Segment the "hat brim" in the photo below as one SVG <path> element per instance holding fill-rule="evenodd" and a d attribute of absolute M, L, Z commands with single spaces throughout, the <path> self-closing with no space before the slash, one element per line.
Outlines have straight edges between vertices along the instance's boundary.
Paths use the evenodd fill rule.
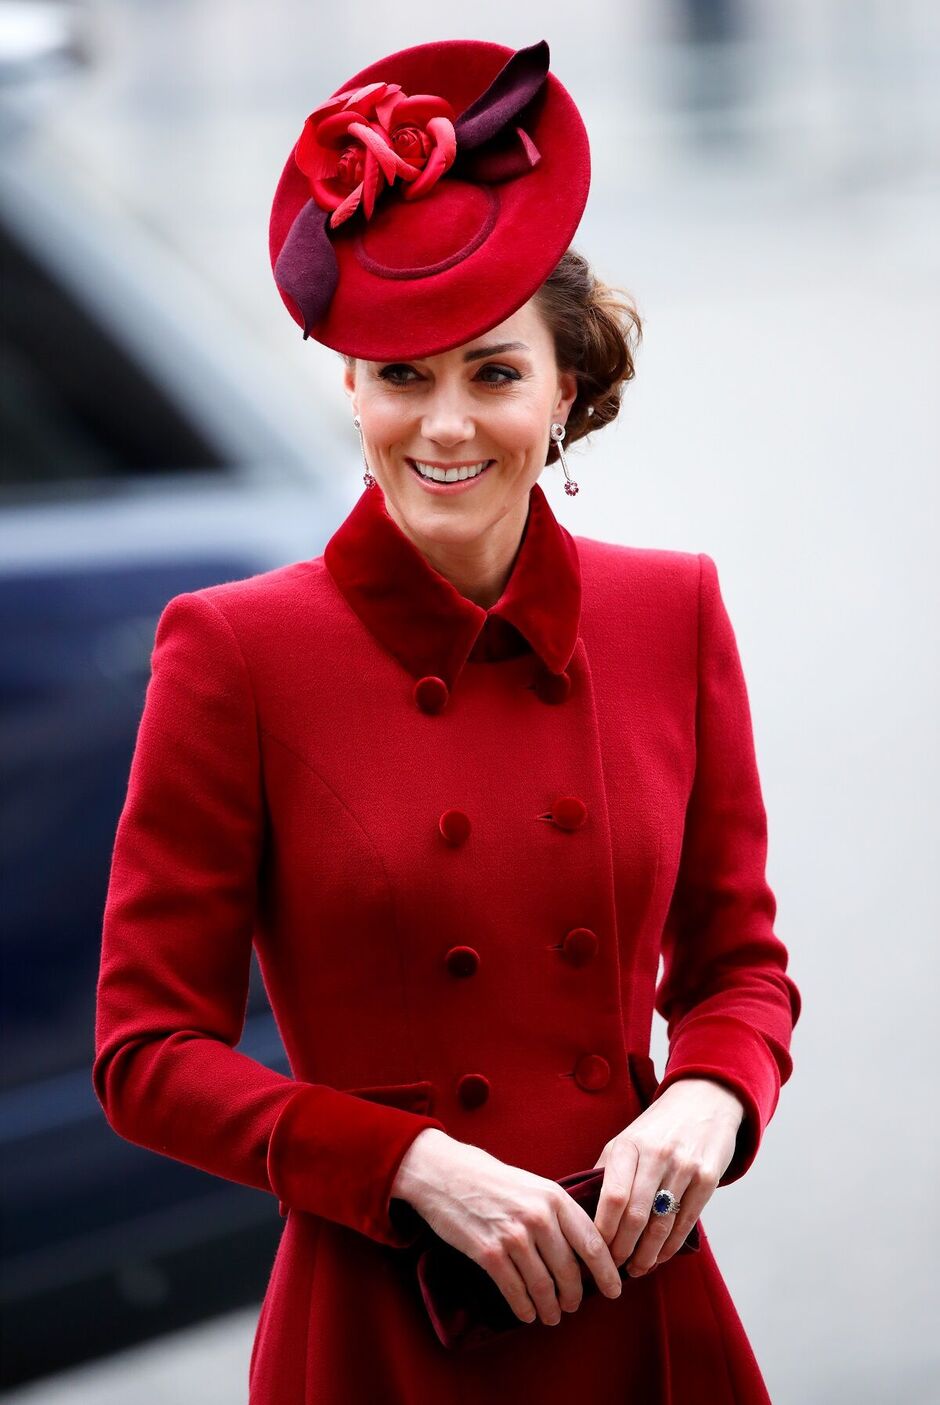
<path fill-rule="evenodd" d="M 590 185 L 590 153 L 587 132 L 576 104 L 551 71 L 528 114 L 527 128 L 539 152 L 538 164 L 523 174 L 490 183 L 474 183 L 445 175 L 421 198 L 405 202 L 391 191 L 367 221 L 358 214 L 330 232 L 339 276 L 325 316 L 307 331 L 315 340 L 345 354 L 368 360 L 429 356 L 468 342 L 506 319 L 537 291 L 568 247 L 581 219 Z M 376 61 L 341 85 L 331 96 L 375 81 L 398 83 L 407 93 L 436 93 L 450 101 L 457 117 L 484 92 L 515 51 L 488 41 L 452 40 L 410 47 Z M 295 161 L 296 144 L 281 173 L 272 207 L 268 242 L 272 269 L 298 215 L 311 199 L 309 183 Z M 280 287 L 282 302 L 300 327 L 305 321 L 294 299 Z"/>

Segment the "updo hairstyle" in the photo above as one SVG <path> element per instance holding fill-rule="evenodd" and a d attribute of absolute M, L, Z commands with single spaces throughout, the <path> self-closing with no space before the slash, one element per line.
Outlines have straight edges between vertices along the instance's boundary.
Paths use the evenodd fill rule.
<path fill-rule="evenodd" d="M 565 449 L 591 432 L 612 422 L 619 412 L 624 387 L 635 375 L 634 358 L 642 337 L 642 322 L 631 298 L 623 289 L 611 287 L 595 277 L 586 259 L 571 246 L 532 298 L 553 334 L 558 369 L 576 375 L 578 394 L 566 421 Z M 557 462 L 560 456 L 553 440 L 548 447 L 547 464 Z"/>

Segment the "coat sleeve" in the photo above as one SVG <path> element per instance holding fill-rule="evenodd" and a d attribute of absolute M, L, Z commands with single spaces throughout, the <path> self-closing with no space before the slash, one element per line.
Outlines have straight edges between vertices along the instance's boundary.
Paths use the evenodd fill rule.
<path fill-rule="evenodd" d="M 415 1137 L 428 1126 L 446 1130 L 435 1117 L 377 1103 L 325 1085 L 295 1081 L 235 1049 L 244 1029 L 260 865 L 267 830 L 257 718 L 250 675 L 235 634 L 221 610 L 201 592 L 174 596 L 157 622 L 150 676 L 113 850 L 104 914 L 95 1021 L 94 1090 L 112 1129 L 132 1143 L 278 1197 L 281 1215 L 294 1208 L 334 1220 L 395 1248 L 413 1243 L 422 1225 L 409 1206 L 389 1196 L 398 1166 Z"/>
<path fill-rule="evenodd" d="M 766 880 L 767 824 L 756 761 L 749 701 L 734 632 L 722 598 L 715 563 L 707 554 L 700 554 L 695 773 L 686 814 L 680 863 L 662 940 L 663 969 L 654 1004 L 667 1023 L 670 1053 L 656 1097 L 683 1076 L 705 1076 L 726 1084 L 742 1099 L 745 1109 L 732 1159 L 718 1183 L 724 1186 L 740 1178 L 750 1167 L 792 1068 L 790 1040 L 801 1010 L 801 995 L 787 970 L 788 952 L 774 931 L 776 900 Z"/>

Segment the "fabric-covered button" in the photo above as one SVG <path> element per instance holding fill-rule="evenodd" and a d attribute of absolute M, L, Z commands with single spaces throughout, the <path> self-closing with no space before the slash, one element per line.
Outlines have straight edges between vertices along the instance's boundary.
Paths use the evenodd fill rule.
<path fill-rule="evenodd" d="M 472 1109 L 480 1106 L 488 1099 L 490 1088 L 489 1080 L 483 1075 L 478 1073 L 464 1074 L 458 1081 L 457 1088 L 458 1096 L 461 1103 L 465 1108 Z"/>
<path fill-rule="evenodd" d="M 449 809 L 442 814 L 439 821 L 439 831 L 448 844 L 455 846 L 463 843 L 469 835 L 471 828 L 471 823 L 468 815 L 460 809 Z"/>
<path fill-rule="evenodd" d="M 578 1059 L 574 1072 L 575 1079 L 581 1088 L 588 1091 L 593 1091 L 601 1089 L 607 1085 L 610 1079 L 611 1073 L 609 1062 L 602 1056 L 597 1054 L 584 1054 Z"/>
<path fill-rule="evenodd" d="M 480 963 L 480 957 L 476 950 L 469 946 L 455 946 L 447 952 L 445 959 L 448 970 L 454 977 L 463 978 L 475 975 Z"/>
<path fill-rule="evenodd" d="M 423 711 L 430 714 L 439 713 L 446 706 L 449 696 L 449 690 L 445 681 L 437 676 L 430 675 L 421 678 L 415 683 L 413 691 L 415 703 Z"/>
<path fill-rule="evenodd" d="M 547 669 L 540 672 L 535 683 L 535 692 L 541 701 L 551 704 L 558 704 L 564 702 L 569 696 L 571 689 L 571 682 L 570 675 L 565 671 L 554 673 Z"/>
<path fill-rule="evenodd" d="M 579 927 L 569 931 L 565 937 L 562 946 L 563 957 L 574 966 L 581 966 L 592 960 L 596 953 L 598 946 L 598 939 L 595 933 L 589 928 Z"/>
<path fill-rule="evenodd" d="M 587 808 L 583 801 L 573 796 L 565 796 L 556 800 L 551 807 L 551 816 L 554 823 L 563 829 L 570 831 L 577 830 L 584 822 L 587 815 Z"/>

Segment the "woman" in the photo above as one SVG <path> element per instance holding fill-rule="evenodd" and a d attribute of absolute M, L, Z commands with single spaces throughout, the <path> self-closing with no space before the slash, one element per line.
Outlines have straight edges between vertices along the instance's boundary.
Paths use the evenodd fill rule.
<path fill-rule="evenodd" d="M 260 1316 L 249 1370 L 252 1405 L 533 1400 L 730 1405 L 769 1399 L 753 1354 L 698 1218 L 714 1190 L 747 1172 L 792 1066 L 788 1047 L 800 1007 L 765 877 L 766 827 L 741 664 L 711 557 L 574 538 L 555 518 L 537 479 L 568 442 L 615 417 L 640 325 L 568 247 L 588 196 L 588 137 L 572 99 L 548 68 L 548 48 L 456 41 L 406 49 L 364 69 L 310 115 L 283 171 L 271 215 L 271 259 L 282 300 L 304 332 L 340 352 L 366 465 L 366 488 L 319 558 L 173 598 L 163 612 L 113 863 L 103 935 L 93 1084 L 112 1127 L 133 1142 L 274 1195 L 286 1220 Z M 519 1327 L 463 1353 L 438 1341 L 415 1278 L 414 1246 L 434 1235 L 487 1270 Z M 238 1052 L 253 942 L 294 1075 L 286 1078 Z M 605 1172 L 593 1218 L 557 1182 L 592 1166 Z M 654 1008 L 668 1020 L 669 1060 L 658 1082 L 647 1050 Z"/>

